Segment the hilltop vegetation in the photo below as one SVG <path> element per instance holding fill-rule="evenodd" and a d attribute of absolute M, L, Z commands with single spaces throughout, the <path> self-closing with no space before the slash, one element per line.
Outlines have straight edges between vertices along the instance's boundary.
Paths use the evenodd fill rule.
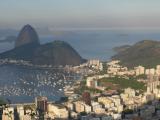
<path fill-rule="evenodd" d="M 144 41 L 141 41 L 129 47 L 129 46 L 124 48 L 123 50 L 121 49 L 117 54 L 112 57 L 112 59 L 116 59 L 120 60 L 122 65 L 129 67 L 134 67 L 140 65 L 144 66 L 148 68 L 150 68 L 154 67 L 159 64 L 160 64 L 160 42 L 158 41 L 146 40 L 142 40 Z"/>

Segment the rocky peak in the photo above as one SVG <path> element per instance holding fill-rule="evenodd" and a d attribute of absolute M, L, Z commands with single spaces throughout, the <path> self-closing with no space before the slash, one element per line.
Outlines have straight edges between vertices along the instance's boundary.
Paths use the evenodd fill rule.
<path fill-rule="evenodd" d="M 39 38 L 35 30 L 31 25 L 28 24 L 24 26 L 20 32 L 15 43 L 15 47 L 19 47 L 27 44 L 31 44 L 30 43 L 39 45 Z"/>

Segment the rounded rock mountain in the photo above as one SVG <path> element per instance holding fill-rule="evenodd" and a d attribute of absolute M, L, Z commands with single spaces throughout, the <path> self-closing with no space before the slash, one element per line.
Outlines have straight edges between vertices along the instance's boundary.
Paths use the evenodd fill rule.
<path fill-rule="evenodd" d="M 15 47 L 19 47 L 24 45 L 32 43 L 33 44 L 38 44 L 39 46 L 40 42 L 39 44 L 39 39 L 38 35 L 34 29 L 31 25 L 28 24 L 24 26 L 20 32 L 15 43 Z"/>

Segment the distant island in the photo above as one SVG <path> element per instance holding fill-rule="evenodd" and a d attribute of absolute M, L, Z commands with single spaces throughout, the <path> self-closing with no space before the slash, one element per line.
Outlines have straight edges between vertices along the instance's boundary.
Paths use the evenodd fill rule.
<path fill-rule="evenodd" d="M 154 67 L 159 64 L 160 64 L 160 42 L 158 41 L 148 40 L 145 40 L 141 41 L 131 46 L 127 46 L 127 45 L 120 47 L 113 48 L 117 51 L 117 54 L 113 56 L 112 57 L 113 60 L 117 60 L 116 59 L 120 60 L 122 65 L 129 67 L 134 67 L 140 65 L 144 66 L 145 67 Z"/>
<path fill-rule="evenodd" d="M 5 59 L 22 60 L 31 62 L 32 64 L 41 65 L 51 65 L 56 66 L 63 65 L 61 66 L 69 65 L 76 66 L 86 61 L 79 55 L 77 51 L 76 51 L 67 43 L 63 41 L 56 41 L 42 45 L 40 45 L 39 39 L 38 35 L 33 27 L 29 25 L 25 25 L 20 32 L 15 42 L 15 48 L 13 49 L 0 54 L 0 59 Z"/>

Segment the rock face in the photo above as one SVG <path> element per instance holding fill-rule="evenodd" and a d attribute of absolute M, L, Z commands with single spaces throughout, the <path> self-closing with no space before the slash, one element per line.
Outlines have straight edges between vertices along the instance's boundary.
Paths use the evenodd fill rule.
<path fill-rule="evenodd" d="M 140 65 L 142 65 L 149 68 L 155 67 L 156 65 L 160 64 L 160 42 L 158 41 L 146 40 L 142 40 L 144 41 L 141 41 L 123 50 L 118 52 L 117 54 L 112 57 L 112 59 L 116 59 L 120 60 L 122 65 L 124 65 L 128 67 L 134 67 Z"/>
<path fill-rule="evenodd" d="M 20 32 L 15 43 L 15 47 L 19 47 L 24 45 L 32 43 L 30 44 L 39 44 L 39 39 L 37 34 L 35 30 L 33 29 L 35 28 L 31 28 L 33 27 L 29 25 L 25 25 Z"/>
<path fill-rule="evenodd" d="M 31 63 L 39 65 L 51 65 L 56 66 L 63 65 L 63 66 L 67 65 L 71 65 L 76 66 L 86 61 L 69 45 L 69 44 L 63 41 L 56 41 L 42 45 L 39 44 L 38 36 L 35 31 L 31 26 L 27 25 L 21 31 L 17 41 L 16 42 L 16 46 L 15 48 L 11 50 L 0 54 L 0 59 L 9 58 L 9 59 L 20 60 L 30 61 Z"/>

